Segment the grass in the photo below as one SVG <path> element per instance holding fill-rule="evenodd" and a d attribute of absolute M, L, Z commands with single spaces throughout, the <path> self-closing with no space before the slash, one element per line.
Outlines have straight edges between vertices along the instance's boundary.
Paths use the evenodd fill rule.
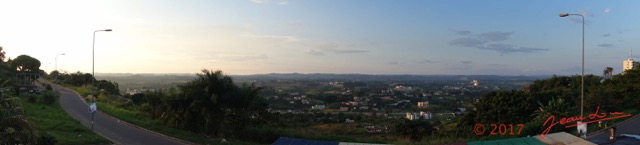
<path fill-rule="evenodd" d="M 60 106 L 58 102 L 54 103 L 50 105 L 46 105 L 38 103 L 34 103 L 27 101 L 23 98 L 23 106 L 26 114 L 32 122 L 33 121 L 36 125 L 36 127 L 40 133 L 47 133 L 55 137 L 59 144 L 110 144 L 111 142 L 103 137 L 96 134 L 84 126 L 78 121 L 74 119 L 65 112 Z"/>
<path fill-rule="evenodd" d="M 141 112 L 124 109 L 113 104 L 108 103 L 104 102 L 98 102 L 100 107 L 100 111 L 122 120 L 140 127 L 160 133 L 169 136 L 192 142 L 200 144 L 219 144 L 221 140 L 217 139 L 210 139 L 198 134 L 184 130 L 181 130 L 176 128 L 170 127 L 156 120 L 149 119 L 147 114 Z M 236 140 L 227 140 L 233 144 L 245 145 L 256 144 L 256 143 L 242 141 Z"/>

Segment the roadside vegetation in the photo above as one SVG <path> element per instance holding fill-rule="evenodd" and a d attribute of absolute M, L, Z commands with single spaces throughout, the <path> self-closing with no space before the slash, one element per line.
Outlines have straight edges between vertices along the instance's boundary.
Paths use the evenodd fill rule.
<path fill-rule="evenodd" d="M 61 109 L 58 102 L 59 94 L 49 87 L 44 90 L 37 88 L 33 86 L 38 78 L 46 75 L 40 68 L 40 61 L 27 55 L 21 55 L 14 59 L 9 59 L 5 58 L 5 53 L 0 46 L 0 144 L 37 144 L 41 145 L 64 144 L 108 144 L 110 141 L 90 131 L 79 122 L 73 119 Z"/>
<path fill-rule="evenodd" d="M 108 144 L 110 141 L 96 134 L 83 125 L 78 121 L 69 116 L 60 106 L 58 102 L 59 96 L 57 92 L 51 90 L 47 90 L 38 95 L 27 94 L 20 97 L 21 98 L 28 98 L 26 102 L 23 102 L 26 115 L 36 124 L 36 128 L 41 136 L 38 141 L 43 142 L 62 144 Z M 50 97 L 54 97 L 54 103 L 46 100 Z"/>

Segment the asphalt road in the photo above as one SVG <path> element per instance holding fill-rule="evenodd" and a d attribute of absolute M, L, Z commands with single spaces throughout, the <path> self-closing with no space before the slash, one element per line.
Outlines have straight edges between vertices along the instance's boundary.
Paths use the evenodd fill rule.
<path fill-rule="evenodd" d="M 616 126 L 616 136 L 619 136 L 623 134 L 631 134 L 640 135 L 640 115 L 630 116 L 629 120 L 627 120 L 621 123 Z M 599 144 L 609 144 L 609 135 L 610 135 L 608 130 L 603 131 L 599 132 L 587 136 L 587 140 L 594 143 Z M 619 142 L 613 144 L 635 144 L 639 143 L 633 140 L 629 140 L 629 141 L 634 143 L 625 143 Z"/>
<path fill-rule="evenodd" d="M 146 131 L 124 123 L 117 119 L 109 116 L 100 112 L 96 112 L 94 115 L 94 131 L 100 135 L 110 140 L 116 144 L 133 145 L 172 145 L 189 144 L 189 143 L 153 133 Z M 77 93 L 69 89 L 55 85 L 55 87 L 60 93 L 60 103 L 63 109 L 71 116 L 82 123 L 86 128 L 91 128 L 91 113 L 89 113 L 89 108 L 87 103 L 83 101 Z M 96 107 L 100 110 L 100 104 Z"/>

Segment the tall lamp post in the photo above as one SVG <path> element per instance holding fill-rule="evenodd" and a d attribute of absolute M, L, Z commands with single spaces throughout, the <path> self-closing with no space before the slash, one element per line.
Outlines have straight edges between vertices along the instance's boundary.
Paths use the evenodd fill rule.
<path fill-rule="evenodd" d="M 585 19 L 583 15 L 579 14 L 572 14 L 566 13 L 562 13 L 558 15 L 561 17 L 566 17 L 572 15 L 576 16 L 580 16 L 582 19 L 582 57 L 581 82 L 581 100 L 580 113 L 580 117 L 583 118 L 583 116 L 584 110 L 583 112 L 584 106 L 584 61 L 585 39 Z"/>
<path fill-rule="evenodd" d="M 96 32 L 100 32 L 102 31 L 106 32 L 110 32 L 113 30 L 111 29 L 104 29 L 100 30 L 96 30 L 93 32 L 92 51 L 92 77 L 94 77 L 92 80 L 92 87 L 93 103 L 92 103 L 89 105 L 90 111 L 92 115 L 91 122 L 91 128 L 93 131 L 94 121 L 94 114 L 97 110 L 95 102 L 95 78 L 95 70 L 94 72 L 95 66 L 95 38 Z"/>
<path fill-rule="evenodd" d="M 55 58 L 55 70 L 58 71 L 57 67 L 57 63 L 58 57 L 60 55 L 65 55 L 65 53 L 61 53 L 61 54 L 57 54 Z"/>

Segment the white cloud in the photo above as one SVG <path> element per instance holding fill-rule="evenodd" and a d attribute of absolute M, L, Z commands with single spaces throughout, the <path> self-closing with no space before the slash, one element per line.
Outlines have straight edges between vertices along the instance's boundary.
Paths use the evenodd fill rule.
<path fill-rule="evenodd" d="M 304 52 L 311 55 L 320 56 L 324 55 L 324 53 L 318 50 L 317 50 L 311 49 L 313 50 L 307 50 Z"/>
<path fill-rule="evenodd" d="M 279 5 L 287 5 L 290 3 L 287 1 L 282 1 L 277 4 Z"/>
<path fill-rule="evenodd" d="M 609 13 L 610 11 L 610 9 L 609 8 L 605 8 L 604 11 L 604 13 Z"/>
<path fill-rule="evenodd" d="M 253 34 L 249 33 L 251 34 L 244 34 L 240 36 L 252 38 L 271 39 L 280 40 L 287 42 L 296 42 L 300 40 L 298 37 L 285 35 L 265 35 Z"/>
<path fill-rule="evenodd" d="M 267 0 L 252 0 L 250 1 L 257 4 L 261 4 L 266 3 L 269 1 Z"/>

